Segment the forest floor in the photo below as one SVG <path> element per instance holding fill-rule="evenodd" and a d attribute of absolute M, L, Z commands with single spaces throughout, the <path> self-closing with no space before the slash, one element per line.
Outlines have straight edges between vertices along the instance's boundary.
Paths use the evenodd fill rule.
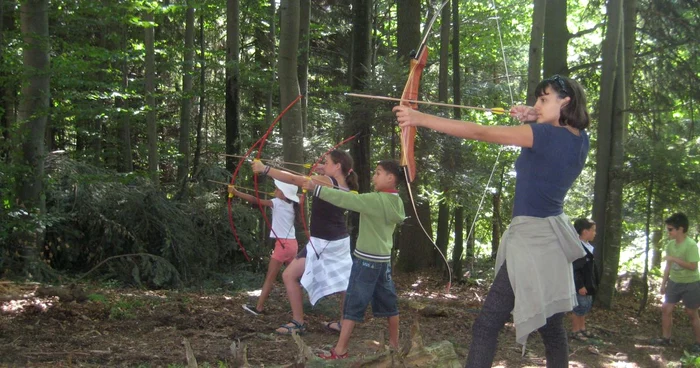
<path fill-rule="evenodd" d="M 282 285 L 275 288 L 268 302 L 266 316 L 255 317 L 244 312 L 240 305 L 254 299 L 251 292 L 227 292 L 223 289 L 202 291 L 151 291 L 139 289 L 120 289 L 83 285 L 87 292 L 76 298 L 84 301 L 65 301 L 77 296 L 63 296 L 63 301 L 35 285 L 0 280 L 0 366 L 65 367 L 73 366 L 82 367 L 114 366 L 125 367 L 187 367 L 184 339 L 188 341 L 200 366 L 232 367 L 231 343 L 238 340 L 247 346 L 248 360 L 252 367 L 292 364 L 298 351 L 291 337 L 274 335 L 275 328 L 291 319 Z M 645 312 L 637 318 L 639 298 L 629 294 L 619 293 L 611 310 L 594 309 L 588 317 L 588 329 L 601 337 L 585 342 L 571 340 L 570 345 L 570 367 L 680 367 L 684 347 L 692 343 L 692 333 L 687 318 L 678 307 L 675 316 L 675 345 L 668 347 L 652 347 L 646 342 L 660 332 L 660 308 L 658 298 L 653 297 Z M 451 286 L 450 294 L 445 295 L 445 284 L 431 274 L 395 274 L 400 300 L 402 345 L 406 342 L 412 325 L 418 320 L 425 345 L 445 340 L 452 343 L 460 362 L 464 362 L 471 338 L 471 327 L 490 283 L 486 279 Z M 524 357 L 515 341 L 513 324 L 507 324 L 501 335 L 494 365 L 504 367 L 544 367 L 543 345 L 538 334 L 531 334 Z M 312 349 L 328 349 L 337 340 L 337 334 L 326 330 L 322 322 L 338 318 L 338 297 L 330 297 L 315 306 L 306 305 L 309 331 L 302 339 Z M 357 325 L 351 340 L 350 354 L 369 356 L 383 349 L 386 320 L 372 318 L 369 311 L 365 323 Z"/>

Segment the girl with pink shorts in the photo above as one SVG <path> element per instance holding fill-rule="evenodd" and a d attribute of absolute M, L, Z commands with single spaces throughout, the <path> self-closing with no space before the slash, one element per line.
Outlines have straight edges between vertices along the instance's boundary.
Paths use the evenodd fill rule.
<path fill-rule="evenodd" d="M 274 180 L 276 188 L 274 194 L 275 198 L 269 200 L 259 199 L 249 194 L 240 192 L 233 186 L 229 186 L 229 192 L 242 199 L 255 204 L 259 204 L 272 208 L 272 220 L 270 237 L 275 239 L 275 247 L 269 263 L 265 280 L 256 307 L 245 303 L 242 308 L 251 314 L 258 315 L 264 313 L 264 304 L 270 293 L 282 265 L 287 265 L 294 260 L 298 250 L 298 245 L 295 236 L 295 207 L 298 206 L 299 198 L 297 194 L 298 186 Z"/>

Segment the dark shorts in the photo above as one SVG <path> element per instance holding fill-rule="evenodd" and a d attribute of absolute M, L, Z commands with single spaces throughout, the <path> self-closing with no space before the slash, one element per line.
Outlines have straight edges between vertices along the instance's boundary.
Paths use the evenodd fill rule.
<path fill-rule="evenodd" d="M 683 301 L 684 307 L 690 309 L 697 309 L 700 305 L 700 281 L 689 283 L 676 283 L 668 279 L 665 295 L 665 303 L 677 304 L 678 302 Z"/>
<path fill-rule="evenodd" d="M 573 313 L 578 316 L 584 316 L 591 311 L 593 298 L 589 295 L 581 295 L 577 293 L 576 296 L 579 305 L 573 308 Z"/>
<path fill-rule="evenodd" d="M 302 258 L 306 258 L 307 254 L 307 250 L 305 245 L 299 253 L 297 253 L 296 258 L 298 259 Z"/>
<path fill-rule="evenodd" d="M 374 317 L 389 317 L 399 315 L 397 300 L 397 296 L 391 274 L 391 266 L 390 262 L 375 262 L 354 258 L 344 304 L 344 314 L 342 318 L 359 322 L 363 321 L 367 306 L 371 303 Z"/>

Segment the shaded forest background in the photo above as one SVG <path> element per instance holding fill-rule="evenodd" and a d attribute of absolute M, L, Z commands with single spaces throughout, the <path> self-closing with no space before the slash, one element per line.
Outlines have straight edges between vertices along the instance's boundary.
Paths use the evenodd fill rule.
<path fill-rule="evenodd" d="M 358 133 L 360 137 L 341 147 L 352 152 L 363 192 L 369 190 L 370 171 L 377 160 L 399 156 L 398 132 L 389 103 L 352 100 L 342 94 L 352 91 L 400 98 L 406 79 L 409 54 L 420 44 L 422 29 L 440 7 L 439 2 L 363 0 L 287 1 L 228 0 L 94 1 L 2 0 L 0 80 L 0 199 L 0 276 L 52 281 L 89 273 L 91 277 L 156 288 L 198 285 L 230 279 L 239 271 L 264 269 L 270 248 L 258 209 L 232 200 L 230 213 L 241 242 L 253 259 L 247 263 L 230 231 L 225 185 L 237 165 L 237 158 L 259 139 L 284 107 L 300 94 L 304 97 L 284 117 L 268 139 L 262 157 L 288 163 L 311 163 L 345 137 Z M 664 217 L 681 210 L 691 217 L 690 235 L 696 239 L 700 229 L 700 163 L 695 125 L 700 82 L 699 50 L 700 10 L 692 1 L 672 0 L 548 1 L 544 0 L 454 1 L 446 3 L 426 41 L 432 52 L 421 82 L 420 99 L 486 107 L 503 107 L 530 101 L 533 83 L 553 74 L 567 74 L 585 86 L 592 118 L 592 150 L 585 171 L 569 194 L 565 208 L 570 217 L 590 216 L 600 224 L 596 247 L 603 270 L 603 304 L 610 306 L 620 270 L 659 272 Z M 510 217 L 515 179 L 513 165 L 518 151 L 420 131 L 415 144 L 419 178 L 412 184 L 419 217 L 447 255 L 459 280 L 478 262 L 494 256 Z M 404 271 L 446 266 L 412 216 L 397 233 L 396 263 Z M 467 110 L 420 107 L 433 113 L 488 124 L 516 124 L 506 117 Z M 252 188 L 252 174 L 244 164 L 235 185 Z M 261 191 L 271 191 L 272 183 L 263 183 Z M 279 164 L 297 172 L 304 168 Z"/>

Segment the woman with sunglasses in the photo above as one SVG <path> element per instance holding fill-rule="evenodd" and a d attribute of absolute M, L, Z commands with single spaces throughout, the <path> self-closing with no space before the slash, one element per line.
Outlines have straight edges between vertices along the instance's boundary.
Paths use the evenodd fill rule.
<path fill-rule="evenodd" d="M 517 175 L 512 220 L 501 241 L 496 262 L 496 275 L 481 311 L 472 328 L 472 340 L 467 360 L 466 367 L 491 367 L 496 351 L 498 333 L 513 313 L 517 342 L 524 345 L 529 334 L 536 330 L 540 332 L 545 346 L 547 367 L 568 367 L 568 344 L 563 322 L 565 312 L 571 311 L 576 304 L 576 294 L 572 273 L 572 262 L 585 255 L 578 241 L 578 237 L 563 209 L 564 197 L 583 169 L 589 150 L 589 138 L 585 131 L 589 124 L 584 91 L 577 81 L 556 75 L 541 82 L 536 89 L 537 102 L 534 107 L 514 105 L 509 114 L 522 122 L 537 122 L 516 126 L 489 126 L 443 118 L 422 113 L 405 106 L 397 106 L 393 109 L 401 127 L 415 126 L 431 129 L 466 139 L 522 147 L 515 165 Z"/>

